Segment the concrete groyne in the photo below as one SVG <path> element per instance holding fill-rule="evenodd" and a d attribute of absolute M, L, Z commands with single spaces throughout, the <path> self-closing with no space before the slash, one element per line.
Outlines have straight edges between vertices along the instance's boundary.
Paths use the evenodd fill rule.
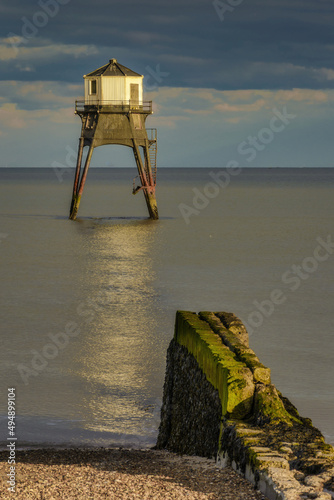
<path fill-rule="evenodd" d="M 194 312 L 178 311 L 176 316 L 175 335 L 168 348 L 166 373 L 157 448 L 164 449 L 182 454 L 215 457 L 222 466 L 230 465 L 248 479 L 271 500 L 287 500 L 308 499 L 329 500 L 333 497 L 334 465 L 334 448 L 326 443 L 320 431 L 314 427 L 309 419 L 300 416 L 297 410 L 289 400 L 283 396 L 271 382 L 269 369 L 263 365 L 249 346 L 248 334 L 243 324 L 233 313 Z"/>

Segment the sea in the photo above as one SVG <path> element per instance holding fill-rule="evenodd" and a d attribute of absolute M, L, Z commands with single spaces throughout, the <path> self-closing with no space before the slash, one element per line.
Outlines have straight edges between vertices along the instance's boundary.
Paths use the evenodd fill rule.
<path fill-rule="evenodd" d="M 132 195 L 133 180 L 137 174 L 133 168 L 90 168 L 76 222 L 68 219 L 74 173 L 73 169 L 31 168 L 1 168 L 0 174 L 1 341 L 0 360 L 0 435 L 3 448 L 8 441 L 7 396 L 15 397 L 15 434 L 17 447 L 89 447 L 112 446 L 147 448 L 155 444 L 158 431 L 168 346 L 173 336 L 176 310 L 233 312 L 246 324 L 252 347 L 262 362 L 271 369 L 273 383 L 324 435 L 328 443 L 334 444 L 334 306 L 334 219 L 333 214 L 334 168 L 247 168 L 231 171 L 207 168 L 162 168 L 158 171 L 157 196 L 160 220 L 149 220 L 143 192 Z"/>

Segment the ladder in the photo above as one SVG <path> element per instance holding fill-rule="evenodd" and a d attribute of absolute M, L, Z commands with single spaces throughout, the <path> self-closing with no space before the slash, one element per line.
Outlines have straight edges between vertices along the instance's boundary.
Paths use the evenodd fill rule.
<path fill-rule="evenodd" d="M 149 143 L 149 153 L 151 168 L 154 185 L 156 185 L 157 171 L 157 141 Z"/>
<path fill-rule="evenodd" d="M 156 185 L 157 171 L 157 129 L 153 128 L 151 129 L 147 129 L 149 148 L 148 147 L 149 153 L 149 157 L 154 186 Z"/>
<path fill-rule="evenodd" d="M 146 129 L 148 141 L 147 146 L 144 150 L 144 170 L 149 186 L 153 188 L 156 186 L 157 170 L 157 129 Z M 136 180 L 138 177 L 137 175 L 133 180 L 133 194 L 135 194 L 141 190 L 146 188 L 147 186 L 136 186 Z M 138 166 L 139 163 L 138 156 L 136 148 L 134 148 L 134 153 L 136 160 Z"/>

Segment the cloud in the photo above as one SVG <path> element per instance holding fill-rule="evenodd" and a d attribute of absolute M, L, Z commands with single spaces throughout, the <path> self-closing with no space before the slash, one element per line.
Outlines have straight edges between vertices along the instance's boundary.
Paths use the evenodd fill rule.
<path fill-rule="evenodd" d="M 74 107 L 75 100 L 83 94 L 83 85 L 66 84 L 59 82 L 33 81 L 31 82 L 9 81 L 0 81 L 0 90 L 1 100 L 8 103 L 14 103 L 18 109 L 34 110 L 41 109 L 57 109 L 67 107 Z"/>
<path fill-rule="evenodd" d="M 147 119 L 147 127 L 157 127 L 159 140 L 159 165 L 178 166 L 220 166 L 235 158 L 238 144 L 250 135 L 256 135 L 261 128 L 268 126 L 274 108 L 281 110 L 286 107 L 289 113 L 298 115 L 286 134 L 282 134 L 261 158 L 261 164 L 293 165 L 293 161 L 311 166 L 314 161 L 314 143 L 321 139 L 323 148 L 318 162 L 323 165 L 327 161 L 326 142 L 334 106 L 334 90 L 295 89 L 289 90 L 245 90 L 223 91 L 212 89 L 163 87 L 149 94 L 153 98 L 155 113 Z M 2 137 L 2 164 L 12 162 L 18 165 L 44 166 L 51 165 L 55 158 L 62 157 L 67 144 L 76 149 L 81 127 L 80 120 L 74 114 L 74 101 L 83 86 L 56 82 L 0 82 L 0 133 Z M 109 150 L 101 148 L 99 161 L 107 163 L 109 159 Z M 24 150 L 33 151 L 29 157 L 23 155 Z M 20 140 L 21 148 L 15 149 L 16 141 Z M 289 157 L 295 144 L 294 157 Z M 327 146 L 328 151 L 332 141 L 330 139 Z"/>
<path fill-rule="evenodd" d="M 334 3 L 330 0 L 256 0 L 242 2 L 221 22 L 210 0 L 142 0 L 97 0 L 93 2 L 86 0 L 72 1 L 60 6 L 59 10 L 32 38 L 22 36 L 25 19 L 33 22 L 42 3 L 17 0 L 0 6 L 0 27 L 4 36 L 0 41 L 0 102 L 2 116 L 9 121 L 10 127 L 2 122 L 0 129 L 6 136 L 6 144 L 15 143 L 17 133 L 21 132 L 21 140 L 31 143 L 34 133 L 47 138 L 41 147 L 40 162 L 51 148 L 48 137 L 64 137 L 70 130 L 76 142 L 80 120 L 73 115 L 74 100 L 83 94 L 83 75 L 103 65 L 112 57 L 145 76 L 148 92 L 145 97 L 153 100 L 155 114 L 148 119 L 163 131 L 158 153 L 169 155 L 170 151 L 162 145 L 172 140 L 175 145 L 175 161 L 179 161 L 185 144 L 197 157 L 203 147 L 202 136 L 207 136 L 207 151 L 213 164 L 215 158 L 229 153 L 231 145 L 266 125 L 273 108 L 284 106 L 302 118 L 290 128 L 299 126 L 300 134 L 308 127 L 310 137 L 321 132 L 327 137 L 332 126 L 334 75 L 334 48 L 332 30 Z M 158 69 L 164 76 L 154 80 L 151 73 Z M 310 151 L 303 145 L 307 162 Z M 328 140 L 328 156 L 332 145 Z M 185 151 L 182 162 L 187 162 Z M 283 151 L 277 147 L 279 156 Z"/>
<path fill-rule="evenodd" d="M 23 116 L 24 112 L 23 113 L 17 109 L 15 104 L 5 103 L 0 109 L 0 122 L 6 124 L 6 128 L 18 129 L 23 128 L 27 125 Z"/>
<path fill-rule="evenodd" d="M 153 116 L 149 123 L 149 127 L 156 128 L 175 129 L 185 121 L 189 120 L 190 118 L 191 117 L 182 116 L 178 115 L 180 116 Z"/>
<path fill-rule="evenodd" d="M 154 116 L 149 119 L 159 126 L 170 128 L 176 128 L 179 124 L 195 117 L 199 120 L 237 124 L 243 122 L 250 122 L 269 112 L 273 107 L 287 104 L 295 108 L 303 104 L 304 112 L 317 106 L 323 111 L 325 105 L 334 101 L 334 90 L 321 90 L 295 88 L 290 90 L 221 90 L 202 88 L 162 87 L 146 94 L 145 99 L 153 101 Z M 68 84 L 55 81 L 35 81 L 29 82 L 7 81 L 0 82 L 0 99 L 3 124 L 8 120 L 9 128 L 21 128 L 29 125 L 32 121 L 41 120 L 60 123 L 75 123 L 74 110 L 75 100 L 83 94 L 83 85 Z"/>
<path fill-rule="evenodd" d="M 334 90 L 293 89 L 289 90 L 234 90 L 222 91 L 213 89 L 173 88 L 164 87 L 149 95 L 149 99 L 153 100 L 155 112 L 163 116 L 184 116 L 194 115 L 216 119 L 225 120 L 231 123 L 247 122 L 262 113 L 266 113 L 276 106 L 289 103 L 289 106 L 297 106 L 301 104 L 309 108 L 332 102 L 334 98 Z"/>
<path fill-rule="evenodd" d="M 76 121 L 74 117 L 73 108 L 60 108 L 56 110 L 43 109 L 33 110 L 26 110 L 18 109 L 16 104 L 12 103 L 5 103 L 0 108 L 0 122 L 6 125 L 2 132 L 5 133 L 10 129 L 21 129 L 41 125 L 42 121 L 47 127 L 49 123 L 68 123 Z"/>
<path fill-rule="evenodd" d="M 321 81 L 330 81 L 334 80 L 334 69 L 322 68 L 318 70 L 315 70 L 316 78 L 317 78 Z"/>
<path fill-rule="evenodd" d="M 17 56 L 17 50 L 15 49 L 16 45 L 20 43 L 23 38 L 24 37 L 20 37 L 16 36 L 18 37 L 4 38 L 0 39 L 0 61 L 9 61 L 16 58 Z"/>
<path fill-rule="evenodd" d="M 249 112 L 258 111 L 263 108 L 266 107 L 266 100 L 264 99 L 259 99 L 253 103 L 249 104 L 242 104 L 240 105 L 230 104 L 227 102 L 222 103 L 215 106 L 216 111 L 227 112 L 232 112 L 241 113 Z"/>
<path fill-rule="evenodd" d="M 85 45 L 63 44 L 62 43 L 54 44 L 49 40 L 40 39 L 31 41 L 18 36 L 0 39 L 0 61 L 7 61 L 16 60 L 28 62 L 51 61 L 63 56 L 72 56 L 76 58 L 84 56 L 90 56 L 98 53 L 98 49 L 93 45 Z"/>
<path fill-rule="evenodd" d="M 4 135 L 9 135 L 11 129 L 28 129 L 29 127 L 38 128 L 42 126 L 47 129 L 52 123 L 67 124 L 74 124 L 79 122 L 74 113 L 74 105 L 75 99 L 80 94 L 82 90 L 81 86 L 62 84 L 58 82 L 50 82 L 38 81 L 32 82 L 0 81 L 0 92 L 1 96 L 0 101 L 0 127 Z"/>
<path fill-rule="evenodd" d="M 326 102 L 333 98 L 333 92 L 317 90 L 303 89 L 297 88 L 299 89 L 285 90 L 280 90 L 275 93 L 275 99 L 279 101 L 284 101 L 307 102 L 313 104 L 322 102 Z"/>
<path fill-rule="evenodd" d="M 196 110 L 194 109 L 190 109 L 184 108 L 183 111 L 185 113 L 193 115 L 199 115 L 206 116 L 210 114 L 212 114 L 211 113 L 210 109 L 200 109 Z"/>
<path fill-rule="evenodd" d="M 80 10 L 73 0 L 61 6 L 58 13 L 33 37 L 29 39 L 22 37 L 23 17 L 32 22 L 37 11 L 41 10 L 40 4 L 17 0 L 14 4 L 3 8 L 0 24 L 3 33 L 17 34 L 2 38 L 0 45 L 0 70 L 4 79 L 49 80 L 64 79 L 68 82 L 80 81 L 81 75 L 103 64 L 111 57 L 116 57 L 124 64 L 143 74 L 147 66 L 161 65 L 161 69 L 170 74 L 158 85 L 172 87 L 213 88 L 221 90 L 252 89 L 277 89 L 334 87 L 334 67 L 332 31 L 333 2 L 328 0 L 279 0 L 255 0 L 241 3 L 221 22 L 211 2 L 204 0 L 155 1 L 147 0 L 139 3 L 134 0 L 97 0 L 93 3 L 87 0 L 80 0 Z M 20 65 L 8 64 L 15 59 Z"/>

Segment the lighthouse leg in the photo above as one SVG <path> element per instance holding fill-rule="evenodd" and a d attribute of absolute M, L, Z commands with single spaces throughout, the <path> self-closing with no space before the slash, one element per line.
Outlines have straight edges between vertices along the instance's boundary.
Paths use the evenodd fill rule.
<path fill-rule="evenodd" d="M 76 218 L 74 217 L 73 216 L 73 211 L 75 203 L 75 199 L 77 194 L 78 185 L 79 181 L 81 166 L 83 151 L 84 143 L 84 139 L 85 138 L 81 137 L 79 143 L 77 162 L 75 176 L 74 180 L 72 198 L 70 212 L 69 218 L 74 220 Z"/>
<path fill-rule="evenodd" d="M 146 173 L 137 143 L 135 139 L 133 139 L 133 150 L 141 182 L 144 192 L 145 199 L 147 206 L 150 218 L 155 220 L 159 219 L 158 211 L 155 193 L 155 187 L 152 181 L 152 176 L 150 172 Z"/>
<path fill-rule="evenodd" d="M 150 216 L 150 218 L 155 220 L 159 219 L 158 212 L 157 204 L 155 194 L 155 181 L 153 177 L 152 168 L 150 158 L 148 145 L 148 141 L 146 141 L 145 146 L 143 146 L 144 157 L 145 161 L 145 170 L 147 181 L 148 179 L 149 188 L 145 189 L 144 192 L 146 201 Z"/>
<path fill-rule="evenodd" d="M 158 210 L 155 193 L 155 189 L 153 187 L 152 192 L 145 188 L 144 192 L 145 198 L 149 213 L 151 219 L 155 220 L 159 220 Z"/>
<path fill-rule="evenodd" d="M 91 159 L 94 147 L 91 142 L 85 163 L 85 164 L 82 176 L 80 182 L 79 181 L 81 166 L 82 157 L 83 151 L 83 147 L 84 143 L 80 142 L 76 172 L 73 190 L 72 200 L 70 214 L 69 218 L 72 220 L 76 220 L 77 213 L 79 208 L 80 202 L 84 187 L 87 176 L 87 174 Z"/>

